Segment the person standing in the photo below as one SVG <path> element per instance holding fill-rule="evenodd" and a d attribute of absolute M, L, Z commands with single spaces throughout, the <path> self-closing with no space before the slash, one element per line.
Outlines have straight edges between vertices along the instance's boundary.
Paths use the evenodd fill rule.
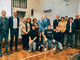
<path fill-rule="evenodd" d="M 64 47 L 64 40 L 66 28 L 66 24 L 64 20 L 64 17 L 61 17 L 61 20 L 58 24 L 59 28 L 62 33 L 62 38 L 63 36 L 62 40 L 62 44 Z"/>
<path fill-rule="evenodd" d="M 71 46 L 73 49 L 74 37 L 75 29 L 75 25 L 72 20 L 74 19 L 71 17 L 70 16 L 69 21 L 67 24 L 67 28 L 66 26 L 67 30 L 67 41 L 66 46 L 68 49 L 68 45 L 69 43 L 71 38 Z"/>
<path fill-rule="evenodd" d="M 80 21 L 79 14 L 76 14 L 76 19 L 74 19 L 75 27 L 75 47 L 79 46 L 77 45 L 79 41 L 79 45 L 80 43 Z"/>
<path fill-rule="evenodd" d="M 44 30 L 48 28 L 48 25 L 50 25 L 50 19 L 46 17 L 48 16 L 46 15 L 45 14 L 43 21 L 42 20 Z"/>
<path fill-rule="evenodd" d="M 1 13 L 2 15 L 0 19 L 0 57 L 2 57 L 2 46 L 1 48 L 2 44 L 3 38 L 5 39 L 5 52 L 8 56 L 9 55 L 8 48 L 8 40 L 9 28 L 9 20 L 6 16 L 6 11 L 4 9 Z"/>
<path fill-rule="evenodd" d="M 17 16 L 17 11 L 15 9 L 13 12 L 13 17 L 12 15 L 9 19 L 10 32 L 11 37 L 10 44 L 10 53 L 12 54 L 13 53 L 12 49 L 13 45 L 13 40 L 15 35 L 15 51 L 18 52 L 19 52 L 18 47 L 18 41 L 19 29 L 19 18 Z"/>
<path fill-rule="evenodd" d="M 43 27 L 43 22 L 42 24 L 43 18 L 42 16 L 40 19 L 40 20 L 37 21 L 37 22 L 39 26 L 39 33 L 40 31 L 43 35 L 44 32 Z"/>
<path fill-rule="evenodd" d="M 37 22 L 37 19 L 35 17 L 33 20 L 33 25 L 35 25 L 37 32 L 39 30 L 39 26 Z"/>
<path fill-rule="evenodd" d="M 21 29 L 22 34 L 21 32 L 22 36 L 22 40 L 23 48 L 25 50 L 27 50 L 27 33 L 28 35 L 29 31 L 27 31 L 27 18 L 26 17 L 22 20 L 24 21 L 20 23 Z M 29 37 L 28 36 L 28 38 L 29 38 Z"/>
<path fill-rule="evenodd" d="M 58 26 L 58 23 L 62 20 L 58 19 L 61 17 L 58 15 L 57 15 L 55 20 L 53 22 L 53 30 L 56 31 L 56 26 Z"/>

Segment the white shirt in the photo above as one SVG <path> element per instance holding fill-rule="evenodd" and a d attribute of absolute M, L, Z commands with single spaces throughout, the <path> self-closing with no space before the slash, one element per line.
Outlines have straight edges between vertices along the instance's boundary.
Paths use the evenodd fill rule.
<path fill-rule="evenodd" d="M 14 18 L 13 16 L 13 28 L 16 29 L 17 29 L 17 18 Z"/>
<path fill-rule="evenodd" d="M 72 23 L 70 23 L 70 32 L 72 30 L 71 27 L 72 27 Z"/>
<path fill-rule="evenodd" d="M 41 41 L 41 38 L 39 38 L 39 41 Z"/>

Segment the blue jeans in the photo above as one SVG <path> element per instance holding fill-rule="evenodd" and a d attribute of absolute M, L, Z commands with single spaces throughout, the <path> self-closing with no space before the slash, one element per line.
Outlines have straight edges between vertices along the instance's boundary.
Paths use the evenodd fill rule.
<path fill-rule="evenodd" d="M 51 45 L 52 43 L 54 45 L 53 41 L 48 39 L 49 40 L 45 41 L 44 42 L 44 48 L 47 48 L 46 44 L 47 46 L 47 42 L 48 42 L 48 48 L 51 49 Z"/>
<path fill-rule="evenodd" d="M 57 44 L 57 47 L 60 48 L 58 49 L 62 51 L 63 50 L 63 46 L 62 45 L 60 46 L 61 43 L 55 40 L 54 47 L 56 47 L 55 44 Z"/>
<path fill-rule="evenodd" d="M 36 48 L 36 42 L 33 42 L 31 45 L 29 40 L 29 50 L 34 50 L 35 52 Z"/>

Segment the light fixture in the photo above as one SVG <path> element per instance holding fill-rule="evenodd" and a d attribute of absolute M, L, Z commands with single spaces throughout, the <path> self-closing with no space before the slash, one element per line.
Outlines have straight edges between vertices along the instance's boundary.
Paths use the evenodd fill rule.
<path fill-rule="evenodd" d="M 63 0 L 67 2 L 67 7 L 69 5 L 70 1 L 71 0 Z"/>

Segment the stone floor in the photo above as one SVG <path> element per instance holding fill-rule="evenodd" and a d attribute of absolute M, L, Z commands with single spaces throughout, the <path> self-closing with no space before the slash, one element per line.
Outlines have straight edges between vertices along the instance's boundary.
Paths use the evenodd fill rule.
<path fill-rule="evenodd" d="M 0 58 L 0 60 L 65 60 L 74 54 L 79 52 L 80 50 L 78 49 L 73 48 L 75 49 L 73 49 L 69 47 L 70 48 L 65 48 L 65 46 L 63 51 L 59 51 L 58 49 L 55 51 L 52 50 L 52 49 L 45 52 L 39 52 L 35 51 L 34 53 L 29 53 L 27 49 L 27 51 L 22 50 L 22 45 L 18 45 L 20 46 L 17 48 L 19 48 L 19 52 L 16 52 L 14 51 L 13 54 L 7 55 L 4 54 L 4 50 L 6 49 L 2 49 L 3 53 L 3 57 Z M 14 50 L 14 46 L 13 49 Z"/>

